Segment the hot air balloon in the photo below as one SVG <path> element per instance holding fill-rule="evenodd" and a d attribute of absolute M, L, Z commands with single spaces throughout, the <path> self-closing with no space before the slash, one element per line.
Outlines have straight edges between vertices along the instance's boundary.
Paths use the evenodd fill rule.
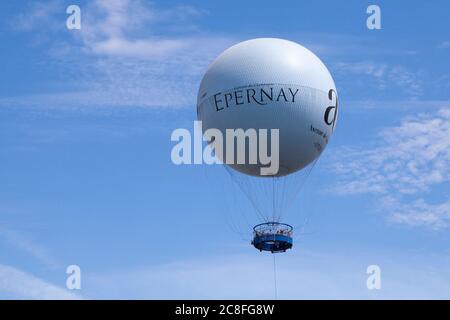
<path fill-rule="evenodd" d="M 268 165 L 259 160 L 257 162 L 227 161 L 227 150 L 220 154 L 216 154 L 224 164 L 231 177 L 248 197 L 261 221 L 254 227 L 252 245 L 260 251 L 283 252 L 291 248 L 293 244 L 293 226 L 282 222 L 284 212 L 295 197 L 300 187 L 296 174 L 313 165 L 325 148 L 334 130 L 338 114 L 338 99 L 335 84 L 327 68 L 316 55 L 304 47 L 292 41 L 272 38 L 260 38 L 241 42 L 229 48 L 219 55 L 209 67 L 201 82 L 198 94 L 197 109 L 198 120 L 202 121 L 203 133 L 210 129 L 218 129 L 225 137 L 227 129 L 235 129 L 278 130 L 277 148 L 269 145 L 269 151 L 278 151 L 278 165 L 276 171 L 264 172 Z M 246 158 L 248 158 L 250 146 L 246 145 Z"/>

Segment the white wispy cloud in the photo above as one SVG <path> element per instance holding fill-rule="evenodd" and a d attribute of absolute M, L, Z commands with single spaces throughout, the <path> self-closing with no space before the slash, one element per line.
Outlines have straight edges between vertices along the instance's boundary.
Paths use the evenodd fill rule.
<path fill-rule="evenodd" d="M 450 41 L 442 41 L 442 42 L 438 44 L 438 48 L 441 49 L 445 49 L 450 48 Z"/>
<path fill-rule="evenodd" d="M 332 169 L 343 179 L 340 184 L 339 192 L 349 194 L 371 192 L 385 193 L 393 190 L 400 193 L 407 194 L 428 191 L 431 186 L 450 180 L 450 109 L 444 108 L 435 113 L 429 114 L 421 114 L 416 117 L 406 118 L 400 126 L 386 128 L 381 131 L 375 145 L 364 148 L 345 148 L 338 152 L 339 161 L 332 165 Z"/>
<path fill-rule="evenodd" d="M 0 299 L 34 299 L 43 300 L 47 299 L 66 300 L 81 299 L 80 295 L 71 292 L 65 289 L 50 283 L 44 280 L 11 266 L 0 264 Z"/>
<path fill-rule="evenodd" d="M 404 66 L 398 65 L 393 65 L 386 63 L 382 63 L 371 61 L 359 61 L 357 62 L 338 62 L 332 65 L 332 69 L 336 72 L 338 76 L 344 76 L 354 82 L 361 81 L 366 86 L 372 86 L 380 90 L 384 90 L 393 86 L 401 90 L 405 93 L 411 96 L 418 96 L 422 94 L 423 86 L 420 74 L 420 72 L 407 70 Z M 354 78 L 356 76 L 363 76 L 363 78 L 359 80 Z M 368 82 L 369 78 L 372 82 Z"/>
<path fill-rule="evenodd" d="M 387 64 L 383 63 L 379 64 L 373 62 L 367 61 L 362 61 L 358 62 L 339 62 L 334 65 L 337 71 L 358 74 L 363 74 L 372 76 L 376 78 L 381 79 L 385 75 L 388 68 Z"/>
<path fill-rule="evenodd" d="M 342 195 L 370 193 L 378 195 L 383 201 L 385 208 L 389 208 L 391 215 L 392 221 L 414 225 L 427 225 L 437 229 L 450 224 L 450 208 L 447 201 L 435 204 L 428 203 L 425 198 L 434 188 L 450 181 L 450 108 L 442 108 L 436 112 L 426 113 L 404 119 L 399 126 L 386 128 L 381 131 L 376 141 L 360 148 L 350 148 L 346 147 L 336 151 L 329 165 L 332 171 L 336 173 L 338 182 L 333 188 L 334 192 Z"/>
<path fill-rule="evenodd" d="M 0 225 L 0 239 L 2 239 L 10 245 L 17 249 L 22 251 L 41 262 L 47 267 L 51 268 L 55 268 L 61 264 L 54 258 L 46 247 L 40 245 L 33 241 L 28 237 L 17 231 L 12 229 L 6 228 Z"/>
<path fill-rule="evenodd" d="M 196 45 L 199 39 L 187 36 L 177 37 L 167 35 L 163 36 L 147 31 L 155 28 L 155 24 L 171 22 L 176 25 L 180 21 L 185 22 L 187 18 L 200 16 L 202 11 L 190 6 L 177 6 L 170 9 L 159 10 L 139 0 L 118 0 L 108 1 L 96 0 L 86 8 L 83 26 L 80 32 L 81 39 L 88 51 L 98 55 L 132 57 L 151 59 L 159 58 L 168 59 L 170 55 L 175 55 L 187 49 L 199 48 Z"/>
<path fill-rule="evenodd" d="M 64 24 L 58 24 L 56 19 L 54 19 L 57 14 L 66 11 L 61 0 L 49 0 L 47 1 L 36 1 L 31 3 L 24 7 L 24 12 L 20 14 L 15 17 L 9 22 L 9 26 L 14 30 L 19 31 L 35 31 L 44 26 L 48 32 L 50 30 L 55 31 Z"/>
<path fill-rule="evenodd" d="M 51 92 L 15 97 L 3 97 L 0 101 L 0 106 L 19 106 L 61 108 L 85 108 L 110 106 L 135 107 L 168 107 L 175 108 L 195 105 L 197 90 L 202 75 L 208 65 L 217 55 L 235 41 L 228 38 L 215 35 L 209 35 L 192 28 L 193 21 L 204 14 L 203 10 L 187 6 L 177 6 L 167 9 L 156 8 L 153 4 L 138 0 L 120 0 L 108 1 L 96 0 L 82 7 L 82 19 L 81 30 L 67 31 L 62 25 L 60 31 L 65 34 L 47 46 L 48 52 L 53 64 L 57 64 L 59 72 L 67 74 L 67 80 L 64 91 Z M 46 33 L 46 24 L 42 24 L 35 32 Z"/>
<path fill-rule="evenodd" d="M 420 198 L 406 202 L 404 201 L 400 201 L 397 197 L 389 196 L 385 196 L 381 198 L 381 208 L 387 209 L 390 213 L 389 220 L 394 223 L 399 223 L 414 227 L 419 226 L 426 226 L 435 229 L 440 229 L 448 227 L 450 224 L 450 200 L 435 204 L 426 202 L 423 198 Z"/>
<path fill-rule="evenodd" d="M 412 257 L 405 254 L 384 252 L 380 254 L 372 251 L 358 251 L 355 255 L 355 249 L 342 248 L 333 252 L 311 251 L 303 249 L 276 256 L 276 262 L 278 299 L 371 299 L 375 298 L 394 299 L 421 298 L 443 298 L 450 297 L 449 274 L 445 266 L 450 265 L 447 257 L 441 257 L 438 261 L 430 256 L 421 260 L 420 264 L 412 262 Z M 99 298 L 175 299 L 273 299 L 275 295 L 273 260 L 273 255 L 254 253 L 238 255 L 201 257 L 134 269 L 110 271 L 106 270 L 100 274 L 91 274 L 84 277 L 84 290 L 91 296 Z M 366 268 L 372 264 L 378 264 L 382 271 L 382 290 L 376 292 L 368 290 L 366 286 Z"/>
<path fill-rule="evenodd" d="M 345 100 L 345 108 L 352 111 L 359 110 L 381 110 L 386 113 L 389 109 L 426 111 L 431 112 L 435 111 L 439 109 L 443 106 L 450 105 L 450 100 L 440 100 L 410 99 L 386 100 L 382 100 L 374 98 L 372 99 L 350 100 Z"/>

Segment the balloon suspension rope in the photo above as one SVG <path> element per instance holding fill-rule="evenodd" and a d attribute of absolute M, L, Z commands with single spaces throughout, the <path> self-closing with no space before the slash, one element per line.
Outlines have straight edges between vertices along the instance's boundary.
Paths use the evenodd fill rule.
<path fill-rule="evenodd" d="M 275 300 L 277 300 L 277 285 L 276 268 L 276 259 L 275 254 L 271 254 L 273 255 L 273 260 L 274 276 L 274 292 Z"/>

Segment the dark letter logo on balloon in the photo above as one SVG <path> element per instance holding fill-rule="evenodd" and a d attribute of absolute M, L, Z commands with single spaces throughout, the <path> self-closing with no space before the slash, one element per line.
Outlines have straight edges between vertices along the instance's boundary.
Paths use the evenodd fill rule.
<path fill-rule="evenodd" d="M 330 89 L 328 93 L 329 100 L 333 102 L 333 95 L 335 98 L 335 105 L 328 106 L 325 112 L 324 116 L 324 120 L 327 125 L 332 125 L 332 129 L 334 130 L 334 128 L 338 112 L 338 99 L 335 90 L 331 89 Z"/>

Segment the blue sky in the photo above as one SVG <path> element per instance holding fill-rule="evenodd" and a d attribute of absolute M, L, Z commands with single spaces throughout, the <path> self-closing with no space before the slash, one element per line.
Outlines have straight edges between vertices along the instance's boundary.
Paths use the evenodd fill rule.
<path fill-rule="evenodd" d="M 331 2 L 269 1 L 73 1 L 4 1 L 0 6 L 1 71 L 0 88 L 0 298 L 273 298 L 273 257 L 259 253 L 249 245 L 249 236 L 234 233 L 227 220 L 250 208 L 223 168 L 216 166 L 175 166 L 170 160 L 170 133 L 176 128 L 192 128 L 199 82 L 209 63 L 222 51 L 238 41 L 259 37 L 278 37 L 298 42 L 315 52 L 327 65 L 334 78 L 340 97 L 340 117 L 333 137 L 288 215 L 298 224 L 310 217 L 291 252 L 277 256 L 278 298 L 450 298 L 450 58 L 449 6 L 448 2 L 377 1 L 382 13 L 382 30 L 366 29 L 366 8 L 372 2 L 360 1 Z M 76 292 L 65 289 L 67 265 L 78 264 L 82 271 L 82 289 Z M 82 30 L 66 30 L 66 7 L 73 3 L 82 7 Z M 366 268 L 375 263 L 382 269 L 382 290 L 366 290 Z"/>

